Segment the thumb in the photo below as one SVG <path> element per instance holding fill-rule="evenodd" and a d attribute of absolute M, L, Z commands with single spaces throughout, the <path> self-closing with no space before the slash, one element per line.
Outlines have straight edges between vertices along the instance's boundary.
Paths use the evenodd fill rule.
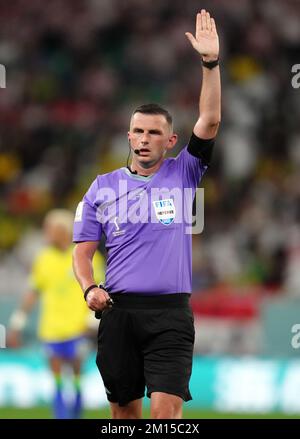
<path fill-rule="evenodd" d="M 187 32 L 185 34 L 186 36 L 189 40 L 193 47 L 194 47 L 197 41 L 191 33 Z"/>

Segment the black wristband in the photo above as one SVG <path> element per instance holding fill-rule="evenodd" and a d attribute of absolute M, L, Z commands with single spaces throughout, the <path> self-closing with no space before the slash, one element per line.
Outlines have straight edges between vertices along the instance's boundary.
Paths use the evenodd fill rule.
<path fill-rule="evenodd" d="M 87 295 L 92 289 L 97 288 L 98 288 L 98 285 L 94 284 L 92 285 L 90 285 L 84 292 L 84 299 L 86 300 Z"/>
<path fill-rule="evenodd" d="M 210 69 L 212 69 L 218 65 L 219 65 L 219 58 L 215 59 L 217 60 L 211 61 L 205 61 L 202 57 L 202 65 L 207 68 Z"/>

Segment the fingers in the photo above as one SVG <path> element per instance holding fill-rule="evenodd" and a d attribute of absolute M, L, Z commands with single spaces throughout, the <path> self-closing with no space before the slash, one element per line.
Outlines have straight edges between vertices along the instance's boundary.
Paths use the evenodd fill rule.
<path fill-rule="evenodd" d="M 196 20 L 196 39 L 200 38 L 199 37 L 200 32 L 204 31 L 203 30 L 202 21 L 202 15 L 201 13 L 197 13 Z"/>
<path fill-rule="evenodd" d="M 108 292 L 100 288 L 99 289 L 106 299 L 107 301 L 110 297 L 108 293 L 106 293 Z"/>
<path fill-rule="evenodd" d="M 201 24 L 202 30 L 204 30 L 210 32 L 212 31 L 212 24 L 211 20 L 212 20 L 209 12 L 208 12 L 204 9 L 202 9 L 201 12 L 201 17 L 200 15 L 201 20 Z"/>
<path fill-rule="evenodd" d="M 212 17 L 211 20 L 211 29 L 213 33 L 214 33 L 218 32 L 216 30 L 216 26 L 215 21 Z"/>
<path fill-rule="evenodd" d="M 216 33 L 216 28 L 215 21 L 205 9 L 202 9 L 201 12 L 197 13 L 196 18 L 196 29 L 195 38 L 191 33 L 187 32 L 185 34 L 193 46 L 194 46 L 195 42 L 199 40 L 203 34 L 203 32 L 208 33 Z"/>
<path fill-rule="evenodd" d="M 209 12 L 206 12 L 206 27 L 209 33 L 210 31 L 211 33 L 211 18 Z"/>
<path fill-rule="evenodd" d="M 193 47 L 194 47 L 197 42 L 197 41 L 191 33 L 187 32 L 185 34 L 189 40 Z"/>
<path fill-rule="evenodd" d="M 87 296 L 87 303 L 89 308 L 94 311 L 101 311 L 105 308 L 112 305 L 111 304 L 110 297 L 107 292 L 103 290 L 98 288 L 99 289 L 94 288 Z"/>
<path fill-rule="evenodd" d="M 203 8 L 201 11 L 201 22 L 202 30 L 207 30 L 207 21 L 206 12 Z"/>
<path fill-rule="evenodd" d="M 88 304 L 89 309 L 91 309 L 93 311 L 101 311 L 105 309 L 108 306 L 106 302 L 103 302 L 99 303 L 98 301 L 93 301 L 91 300 Z"/>

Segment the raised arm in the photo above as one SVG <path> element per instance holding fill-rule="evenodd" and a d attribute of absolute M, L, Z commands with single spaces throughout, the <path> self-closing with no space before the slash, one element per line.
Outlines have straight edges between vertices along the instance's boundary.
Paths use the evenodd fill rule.
<path fill-rule="evenodd" d="M 220 70 L 218 65 L 212 68 L 208 68 L 203 65 L 202 69 L 203 73 L 202 86 L 199 101 L 199 117 L 194 127 L 193 131 L 196 136 L 203 139 L 210 139 L 215 137 L 217 133 L 221 118 L 221 91 Z M 187 37 L 196 51 L 200 54 L 204 62 L 213 62 L 219 59 L 219 40 L 214 19 L 210 17 L 210 13 L 203 9 L 197 14 L 196 23 L 196 33 L 194 37 L 190 32 L 186 32 Z"/>

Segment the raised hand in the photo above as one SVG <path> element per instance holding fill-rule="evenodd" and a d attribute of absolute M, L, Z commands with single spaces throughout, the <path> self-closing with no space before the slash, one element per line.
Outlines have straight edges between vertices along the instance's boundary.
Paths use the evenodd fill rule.
<path fill-rule="evenodd" d="M 206 61 L 213 61 L 218 59 L 219 53 L 219 40 L 216 28 L 215 21 L 205 9 L 202 9 L 200 13 L 197 14 L 196 21 L 196 32 L 195 36 L 188 32 L 184 33 L 187 37 L 196 51 L 201 54 L 203 59 Z"/>

